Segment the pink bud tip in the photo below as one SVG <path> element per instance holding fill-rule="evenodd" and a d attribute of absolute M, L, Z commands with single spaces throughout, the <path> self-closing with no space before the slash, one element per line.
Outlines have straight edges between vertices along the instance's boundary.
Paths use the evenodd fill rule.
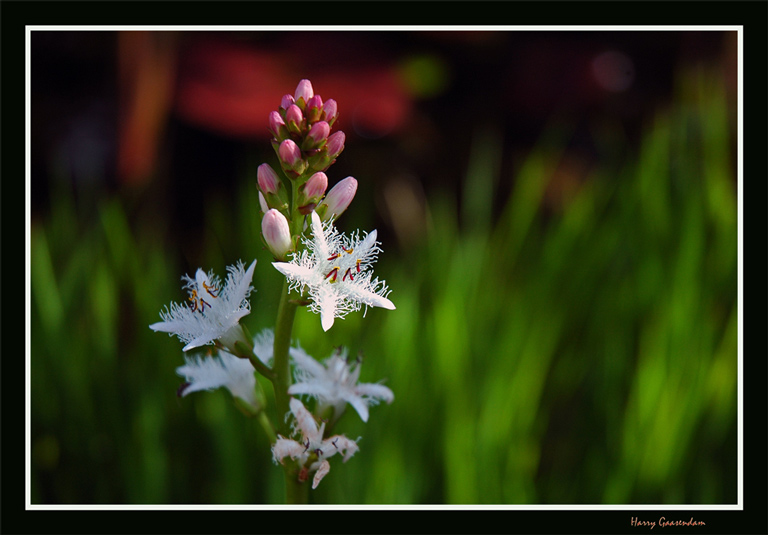
<path fill-rule="evenodd" d="M 307 105 L 307 109 L 311 110 L 315 109 L 322 110 L 323 106 L 323 102 L 320 95 L 314 95 L 308 100 Z"/>
<path fill-rule="evenodd" d="M 328 193 L 323 202 L 327 207 L 325 219 L 332 217 L 337 217 L 345 211 L 351 203 L 356 193 L 358 183 L 356 179 L 350 176 L 336 184 Z"/>
<path fill-rule="evenodd" d="M 321 121 L 314 124 L 310 129 L 308 136 L 316 145 L 327 139 L 330 133 L 330 127 L 328 123 L 324 121 Z"/>
<path fill-rule="evenodd" d="M 269 128 L 271 132 L 275 138 L 281 138 L 281 129 L 286 126 L 284 121 L 280 114 L 276 111 L 272 111 L 269 115 Z"/>
<path fill-rule="evenodd" d="M 337 131 L 328 138 L 327 146 L 326 146 L 328 154 L 330 158 L 335 158 L 341 153 L 344 148 L 345 139 L 345 135 L 343 131 Z"/>
<path fill-rule="evenodd" d="M 295 104 L 295 101 L 293 96 L 289 94 L 287 94 L 282 97 L 281 103 L 281 107 L 283 110 L 287 110 L 291 105 Z"/>
<path fill-rule="evenodd" d="M 323 108 L 324 116 L 324 120 L 331 124 L 334 122 L 338 113 L 336 100 L 330 99 L 324 103 Z"/>
<path fill-rule="evenodd" d="M 280 145 L 278 151 L 279 159 L 290 167 L 294 167 L 301 158 L 301 151 L 295 142 L 290 139 L 285 139 Z"/>
<path fill-rule="evenodd" d="M 297 105 L 293 104 L 287 108 L 285 119 L 287 123 L 293 122 L 300 126 L 304 118 L 302 111 Z"/>
<path fill-rule="evenodd" d="M 282 259 L 292 250 L 293 246 L 288 222 L 286 218 L 282 213 L 275 209 L 270 209 L 265 214 L 262 220 L 262 232 L 267 245 L 275 257 Z"/>
<path fill-rule="evenodd" d="M 306 104 L 314 95 L 313 88 L 311 82 L 307 79 L 302 79 L 297 86 L 294 96 L 295 101 L 298 102 L 300 98 L 303 98 Z"/>
<path fill-rule="evenodd" d="M 257 179 L 260 190 L 266 194 L 276 194 L 278 191 L 280 183 L 278 176 L 268 163 L 264 163 L 259 166 L 257 172 Z"/>
<path fill-rule="evenodd" d="M 328 184 L 328 180 L 326 174 L 323 172 L 317 172 L 311 176 L 304 186 L 304 194 L 306 198 L 311 200 L 315 198 L 319 199 L 326 191 Z"/>

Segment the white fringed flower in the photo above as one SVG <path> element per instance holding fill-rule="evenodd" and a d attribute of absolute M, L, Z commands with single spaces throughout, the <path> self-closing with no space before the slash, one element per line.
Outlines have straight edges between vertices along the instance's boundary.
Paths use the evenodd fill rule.
<path fill-rule="evenodd" d="M 367 422 L 369 413 L 368 406 L 375 405 L 380 399 L 390 404 L 394 399 L 393 392 L 385 385 L 374 383 L 357 383 L 361 372 L 358 361 L 348 362 L 346 349 L 340 349 L 321 364 L 305 352 L 299 348 L 291 352 L 295 365 L 295 383 L 289 387 L 288 393 L 292 395 L 306 395 L 317 398 L 319 404 L 316 410 L 320 415 L 329 406 L 334 408 L 334 420 L 341 416 L 348 402 L 357 411 L 363 421 Z"/>
<path fill-rule="evenodd" d="M 185 287 L 189 293 L 189 305 L 173 303 L 159 314 L 163 321 L 150 325 L 151 329 L 177 336 L 185 344 L 184 351 L 220 340 L 223 345 L 242 339 L 243 335 L 239 320 L 250 312 L 250 305 L 247 299 L 253 289 L 251 283 L 256 260 L 245 271 L 243 262 L 227 267 L 229 274 L 223 288 L 218 278 L 211 272 L 206 274 L 202 269 L 198 269 L 194 279 L 186 275 L 181 279 L 187 282 Z"/>
<path fill-rule="evenodd" d="M 357 232 L 348 237 L 341 234 L 334 228 L 331 221 L 323 224 L 315 211 L 311 213 L 312 238 L 303 240 L 307 248 L 294 256 L 290 262 L 274 262 L 274 267 L 288 278 L 291 290 L 308 291 L 311 298 L 310 311 L 320 314 L 322 327 L 326 331 L 332 326 L 336 317 L 343 318 L 348 312 L 359 310 L 363 305 L 380 307 L 392 310 L 396 307 L 387 297 L 390 291 L 384 282 L 372 277 L 372 272 L 368 269 L 375 261 L 380 249 L 376 240 L 377 234 L 375 230 L 361 239 Z"/>
<path fill-rule="evenodd" d="M 313 416 L 297 398 L 291 398 L 290 403 L 290 409 L 295 419 L 292 427 L 301 433 L 301 442 L 278 436 L 276 443 L 272 446 L 273 460 L 282 464 L 284 458 L 289 457 L 303 466 L 313 454 L 317 458 L 307 468 L 308 472 L 315 472 L 312 488 L 316 488 L 321 480 L 330 470 L 330 465 L 327 459 L 338 453 L 343 454 L 343 463 L 354 455 L 359 449 L 356 442 L 342 435 L 336 435 L 323 440 L 325 422 L 318 426 Z"/>
<path fill-rule="evenodd" d="M 178 390 L 179 396 L 185 396 L 190 393 L 203 390 L 211 391 L 225 386 L 232 394 L 253 406 L 257 405 L 255 390 L 256 383 L 255 370 L 249 359 L 245 358 L 240 358 L 223 351 L 216 357 L 185 357 L 186 365 L 177 368 L 177 374 L 185 378 L 187 382 Z"/>

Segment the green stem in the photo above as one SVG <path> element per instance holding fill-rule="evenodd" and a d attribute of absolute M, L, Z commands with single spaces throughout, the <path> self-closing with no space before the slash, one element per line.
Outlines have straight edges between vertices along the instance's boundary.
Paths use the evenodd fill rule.
<path fill-rule="evenodd" d="M 274 334 L 273 361 L 271 380 L 274 386 L 275 404 L 277 413 L 276 432 L 285 437 L 290 436 L 290 428 L 284 416 L 290 411 L 290 398 L 288 390 L 292 382 L 289 351 L 297 304 L 290 299 L 289 282 L 285 280 L 279 304 Z M 308 499 L 308 483 L 299 481 L 299 468 L 292 462 L 286 462 L 284 466 L 286 493 L 286 504 L 306 504 Z M 298 196 L 298 181 L 292 181 L 290 226 L 292 235 L 299 243 L 299 238 L 302 232 L 303 218 L 299 212 L 297 204 Z"/>
<path fill-rule="evenodd" d="M 293 463 L 286 463 L 286 504 L 308 504 L 308 491 L 310 484 L 309 482 L 302 483 L 298 481 L 298 477 L 296 469 L 287 468 L 287 464 L 295 464 Z"/>
<path fill-rule="evenodd" d="M 259 412 L 257 417 L 261 426 L 262 426 L 270 441 L 270 443 L 274 443 L 276 440 L 276 434 L 271 422 L 263 410 Z"/>
<path fill-rule="evenodd" d="M 273 354 L 274 361 L 272 369 L 273 376 L 272 381 L 274 386 L 276 406 L 278 417 L 277 430 L 286 437 L 289 433 L 289 429 L 284 417 L 290 409 L 289 405 L 290 397 L 287 391 L 291 384 L 289 350 L 294 319 L 297 306 L 289 300 L 289 286 L 287 280 L 284 284 L 278 309 L 278 313 L 275 328 Z"/>
<path fill-rule="evenodd" d="M 275 403 L 277 411 L 277 431 L 284 436 L 289 436 L 290 428 L 284 416 L 290 411 L 288 389 L 292 383 L 289 353 L 292 329 L 297 305 L 291 302 L 288 281 L 284 285 L 279 306 L 275 330 L 273 375 L 273 381 L 275 396 Z M 297 470 L 293 463 L 286 463 L 284 467 L 286 491 L 286 504 L 307 504 L 307 484 L 299 482 Z"/>

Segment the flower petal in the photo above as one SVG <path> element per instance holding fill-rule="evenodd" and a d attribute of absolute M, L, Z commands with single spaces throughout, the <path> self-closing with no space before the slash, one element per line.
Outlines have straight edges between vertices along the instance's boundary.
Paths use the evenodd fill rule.
<path fill-rule="evenodd" d="M 288 394 L 293 395 L 305 395 L 327 397 L 331 394 L 328 388 L 324 384 L 316 382 L 306 382 L 302 383 L 295 383 L 290 386 L 288 390 Z"/>
<path fill-rule="evenodd" d="M 297 281 L 303 284 L 311 284 L 313 280 L 313 271 L 307 267 L 287 262 L 273 262 L 273 266 L 281 273 L 287 277 Z"/>
<path fill-rule="evenodd" d="M 312 415 L 297 398 L 291 398 L 289 405 L 290 405 L 290 409 L 296 420 L 296 424 L 298 428 L 306 438 L 308 438 L 311 442 L 315 442 L 322 438 L 322 430 L 318 429 L 316 421 Z"/>
<path fill-rule="evenodd" d="M 320 259 L 325 259 L 330 255 L 329 248 L 321 220 L 317 213 L 314 210 L 311 214 L 311 226 L 313 235 L 314 249 L 315 255 Z"/>
<path fill-rule="evenodd" d="M 321 323 L 323 330 L 327 332 L 332 326 L 334 322 L 335 314 L 335 303 L 334 301 L 321 305 Z"/>
<path fill-rule="evenodd" d="M 330 464 L 327 460 L 323 460 L 320 464 L 315 473 L 313 480 L 312 489 L 314 489 L 318 486 L 320 482 L 328 473 L 330 469 Z"/>
<path fill-rule="evenodd" d="M 372 398 L 381 399 L 390 404 L 394 399 L 394 393 L 387 387 L 378 383 L 362 383 L 355 386 L 355 394 L 362 396 L 366 396 Z"/>
<path fill-rule="evenodd" d="M 359 396 L 347 396 L 346 401 L 356 410 L 363 422 L 367 422 L 369 414 L 367 404 L 363 398 Z"/>
<path fill-rule="evenodd" d="M 286 457 L 291 457 L 292 459 L 296 459 L 300 457 L 306 449 L 303 445 L 293 440 L 280 437 L 272 447 L 273 460 L 282 464 L 282 460 Z"/>
<path fill-rule="evenodd" d="M 353 284 L 348 284 L 343 287 L 344 292 L 352 299 L 367 305 L 379 307 L 391 310 L 395 310 L 395 305 L 387 298 L 368 290 L 361 285 L 352 283 Z"/>

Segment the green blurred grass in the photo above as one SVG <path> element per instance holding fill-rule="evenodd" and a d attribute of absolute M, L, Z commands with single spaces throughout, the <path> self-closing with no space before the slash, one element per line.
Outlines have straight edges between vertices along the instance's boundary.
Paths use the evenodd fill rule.
<path fill-rule="evenodd" d="M 313 356 L 324 359 L 338 343 L 365 352 L 361 381 L 385 379 L 397 396 L 393 405 L 374 407 L 368 425 L 346 415 L 340 427 L 350 437 L 362 436 L 360 452 L 346 464 L 338 462 L 311 498 L 318 503 L 736 503 L 737 223 L 734 174 L 725 96 L 713 78 L 699 73 L 682 79 L 675 104 L 659 112 L 647 128 L 638 154 L 620 166 L 597 165 L 560 209 L 546 209 L 545 192 L 563 160 L 567 135 L 554 128 L 519 164 L 513 177 L 500 177 L 501 147 L 492 130 L 477 136 L 459 207 L 448 192 L 430 195 L 427 239 L 399 253 L 386 242 L 376 272 L 389 283 L 397 310 L 351 315 L 324 335 L 315 316 L 299 310 L 294 333 Z M 32 503 L 280 503 L 283 474 L 270 461 L 269 445 L 258 426 L 238 413 L 225 391 L 177 399 L 175 368 L 183 362 L 179 341 L 149 330 L 165 303 L 182 300 L 178 254 L 163 222 L 132 218 L 130 200 L 114 197 L 100 200 L 96 212 L 79 212 L 71 190 L 54 191 L 50 215 L 32 224 Z M 272 324 L 281 280 L 259 243 L 255 180 L 244 181 L 234 208 L 222 200 L 210 202 L 200 243 L 200 265 L 223 274 L 226 264 L 258 257 L 251 314 L 244 321 L 252 333 Z M 491 217 L 499 182 L 512 179 L 515 187 L 497 217 Z"/>

